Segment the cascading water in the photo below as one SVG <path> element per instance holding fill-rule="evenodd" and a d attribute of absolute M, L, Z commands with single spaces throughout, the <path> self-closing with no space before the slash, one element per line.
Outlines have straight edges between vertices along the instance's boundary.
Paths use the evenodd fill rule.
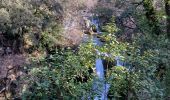
<path fill-rule="evenodd" d="M 123 66 L 124 64 L 125 63 L 121 61 L 120 57 L 117 56 L 115 59 L 116 61 L 116 66 Z"/>
<path fill-rule="evenodd" d="M 92 22 L 93 25 L 95 25 L 97 32 L 99 35 L 101 33 L 99 27 L 99 19 L 97 18 L 92 18 L 91 22 Z"/>
<path fill-rule="evenodd" d="M 96 59 L 96 67 L 95 65 L 96 69 L 96 73 L 98 77 L 98 80 L 95 81 L 94 87 L 93 87 L 97 95 L 94 99 L 95 100 L 107 100 L 107 95 L 110 85 L 105 82 L 104 68 L 102 59 L 98 58 L 100 59 Z M 93 25 L 95 25 L 97 32 L 97 34 L 100 34 L 101 33 L 99 29 L 99 20 L 97 19 L 92 18 L 91 22 L 92 22 Z M 99 39 L 95 37 L 94 38 L 94 43 L 97 45 L 101 45 L 101 43 L 100 39 Z M 100 55 L 100 52 L 97 51 L 98 55 Z"/>
<path fill-rule="evenodd" d="M 96 62 L 96 73 L 99 79 L 104 79 L 104 67 L 101 59 L 97 59 Z"/>
<path fill-rule="evenodd" d="M 101 58 L 97 59 L 96 60 L 95 66 L 96 68 L 96 73 L 98 78 L 99 79 L 95 81 L 94 87 L 93 87 L 95 91 L 98 95 L 93 99 L 96 100 L 107 100 L 107 96 L 110 86 L 110 84 L 106 83 L 105 78 L 104 71 L 104 67 L 103 62 Z M 91 21 L 92 25 L 95 25 L 97 32 L 97 34 L 101 34 L 101 31 L 99 29 L 99 20 L 97 17 L 96 19 L 92 18 Z M 116 66 L 123 66 L 124 64 L 124 62 L 122 62 L 119 56 L 115 58 L 116 62 Z M 101 46 L 102 43 L 101 43 L 100 39 L 99 39 L 96 37 L 94 37 L 93 40 L 96 45 Z M 102 55 L 104 54 L 105 56 L 109 56 L 108 54 L 99 52 L 98 50 L 97 53 L 98 55 Z"/>

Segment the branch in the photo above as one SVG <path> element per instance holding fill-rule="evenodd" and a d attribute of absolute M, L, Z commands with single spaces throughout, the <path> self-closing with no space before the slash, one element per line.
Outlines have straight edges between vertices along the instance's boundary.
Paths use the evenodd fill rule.
<path fill-rule="evenodd" d="M 6 90 L 5 86 L 0 92 L 0 94 L 4 92 Z"/>

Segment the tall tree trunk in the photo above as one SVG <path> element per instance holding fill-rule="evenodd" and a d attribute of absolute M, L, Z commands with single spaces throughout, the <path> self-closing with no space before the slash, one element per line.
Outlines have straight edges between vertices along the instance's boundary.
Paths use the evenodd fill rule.
<path fill-rule="evenodd" d="M 167 35 L 170 40 L 170 0 L 165 0 L 165 9 L 167 16 Z"/>
<path fill-rule="evenodd" d="M 170 0 L 165 0 L 165 10 L 167 17 L 167 35 L 170 40 Z M 170 98 L 170 67 L 168 66 L 167 65 L 166 71 L 166 75 L 165 78 L 166 76 L 165 82 L 166 80 L 165 84 L 166 82 L 166 99 L 169 100 Z"/>
<path fill-rule="evenodd" d="M 153 34 L 159 35 L 161 32 L 159 25 L 159 21 L 156 15 L 156 12 L 153 5 L 153 0 L 143 0 L 143 5 L 146 11 L 146 13 L 145 14 L 148 21 L 150 27 L 151 27 Z"/>

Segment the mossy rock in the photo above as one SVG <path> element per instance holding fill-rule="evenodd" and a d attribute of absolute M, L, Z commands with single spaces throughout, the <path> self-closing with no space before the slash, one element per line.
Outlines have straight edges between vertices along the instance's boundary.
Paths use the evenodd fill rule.
<path fill-rule="evenodd" d="M 92 31 L 91 29 L 84 31 L 84 34 L 92 35 L 96 35 L 97 33 Z"/>
<path fill-rule="evenodd" d="M 90 31 L 86 30 L 85 29 L 84 34 L 91 34 Z"/>
<path fill-rule="evenodd" d="M 94 25 L 91 26 L 93 32 L 97 32 L 97 27 Z"/>
<path fill-rule="evenodd" d="M 106 39 L 105 39 L 101 37 L 100 38 L 101 43 L 102 42 L 106 42 Z"/>
<path fill-rule="evenodd" d="M 97 38 L 101 38 L 102 37 L 101 34 L 97 34 L 96 36 Z"/>

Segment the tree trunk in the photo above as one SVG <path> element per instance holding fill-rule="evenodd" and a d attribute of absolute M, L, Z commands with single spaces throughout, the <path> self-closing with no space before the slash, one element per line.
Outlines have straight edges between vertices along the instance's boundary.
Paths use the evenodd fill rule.
<path fill-rule="evenodd" d="M 165 0 L 165 10 L 167 18 L 167 35 L 170 40 L 170 0 Z M 164 77 L 166 77 L 165 81 L 166 85 L 166 99 L 169 100 L 170 98 L 170 71 L 169 66 L 167 66 L 166 71 L 166 76 Z"/>
<path fill-rule="evenodd" d="M 165 0 L 165 9 L 167 17 L 167 35 L 170 40 L 170 0 Z"/>
<path fill-rule="evenodd" d="M 159 35 L 161 32 L 159 25 L 159 21 L 156 15 L 156 12 L 153 5 L 153 0 L 143 0 L 143 5 L 146 11 L 146 13 L 145 14 L 148 21 L 150 27 L 151 27 L 153 34 Z"/>

